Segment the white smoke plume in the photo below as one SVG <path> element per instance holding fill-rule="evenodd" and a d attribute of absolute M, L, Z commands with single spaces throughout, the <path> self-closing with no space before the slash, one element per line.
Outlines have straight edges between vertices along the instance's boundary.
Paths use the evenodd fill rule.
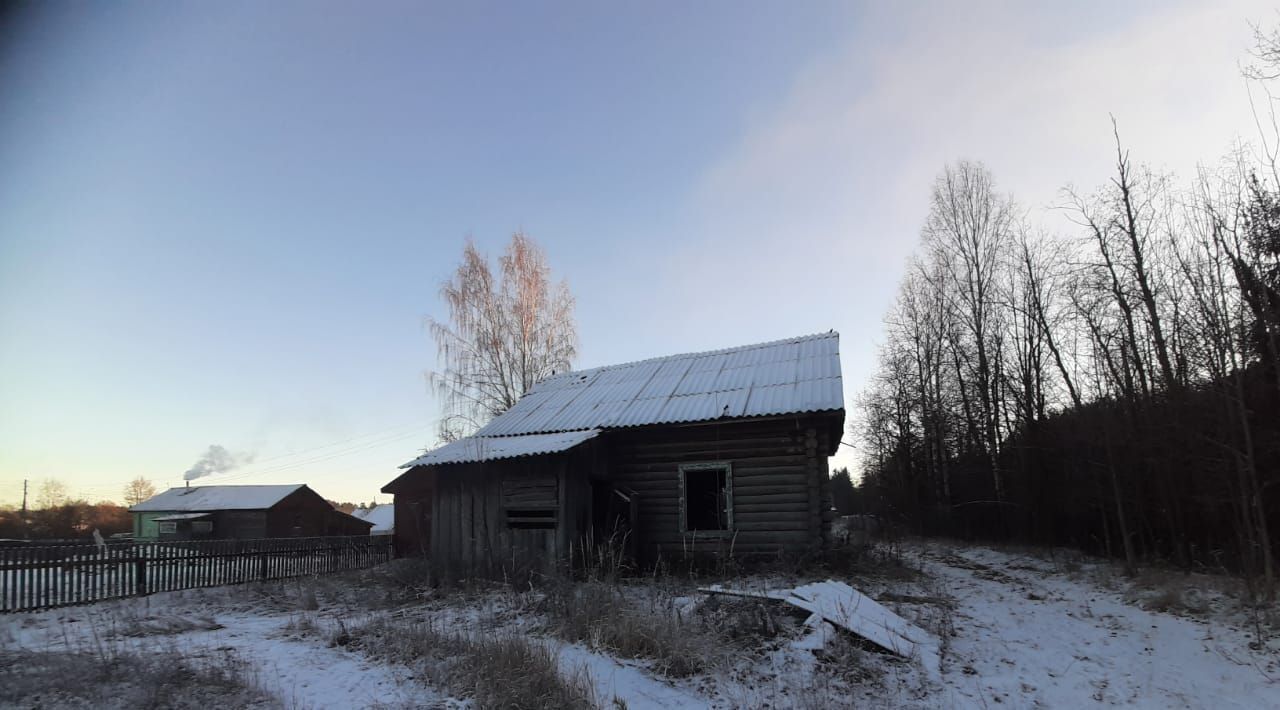
<path fill-rule="evenodd" d="M 252 462 L 255 454 L 236 454 L 229 451 L 223 446 L 214 444 L 210 446 L 206 452 L 184 474 L 183 478 L 188 481 L 215 474 L 223 473 Z"/>

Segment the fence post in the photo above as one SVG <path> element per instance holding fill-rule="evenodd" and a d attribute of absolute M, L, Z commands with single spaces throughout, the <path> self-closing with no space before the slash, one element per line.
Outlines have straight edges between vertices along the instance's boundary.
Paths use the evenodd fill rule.
<path fill-rule="evenodd" d="M 268 577 L 268 572 L 267 555 L 265 551 L 265 544 L 259 548 L 259 573 L 260 581 L 266 581 Z"/>
<path fill-rule="evenodd" d="M 139 555 L 135 560 L 135 594 L 141 596 L 147 594 L 146 558 L 140 552 Z"/>

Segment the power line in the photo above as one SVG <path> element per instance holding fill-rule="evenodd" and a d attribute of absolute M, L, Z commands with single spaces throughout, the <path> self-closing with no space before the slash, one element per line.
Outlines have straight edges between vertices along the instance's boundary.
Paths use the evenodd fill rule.
<path fill-rule="evenodd" d="M 319 456 L 265 468 L 253 468 L 231 471 L 224 474 L 214 474 L 200 479 L 209 479 L 213 483 L 221 483 L 234 480 L 240 480 L 247 477 L 263 475 L 297 469 L 306 466 L 351 455 L 401 441 L 419 435 L 419 431 L 411 431 L 374 440 Z M 281 458 L 276 456 L 273 460 Z"/>
<path fill-rule="evenodd" d="M 421 422 L 417 423 L 403 424 L 387 428 L 382 430 L 359 435 L 335 442 L 311 448 L 279 455 L 254 462 L 256 464 L 262 464 L 281 459 L 293 457 L 328 448 L 338 446 L 362 439 L 378 437 L 391 432 L 408 428 L 414 432 L 425 425 L 429 426 L 432 422 Z"/>

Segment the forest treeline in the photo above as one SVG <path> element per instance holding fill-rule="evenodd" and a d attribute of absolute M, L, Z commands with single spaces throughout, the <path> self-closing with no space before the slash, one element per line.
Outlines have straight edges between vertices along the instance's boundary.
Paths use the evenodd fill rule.
<path fill-rule="evenodd" d="M 946 167 L 935 182 L 919 249 L 910 262 L 889 315 L 876 376 L 858 400 L 855 427 L 865 459 L 858 500 L 886 517 L 925 534 L 951 534 L 1074 546 L 1122 559 L 1131 566 L 1141 558 L 1239 572 L 1273 590 L 1275 551 L 1280 544 L 1280 176 L 1274 154 L 1246 148 L 1183 184 L 1131 158 L 1116 132 L 1113 173 L 1094 191 L 1064 190 L 1061 210 L 1071 222 L 1060 234 L 1030 228 L 1023 208 L 999 189 L 983 165 L 966 161 Z M 1259 35 L 1261 67 L 1253 76 L 1263 86 L 1276 75 L 1280 46 L 1273 35 Z"/>
<path fill-rule="evenodd" d="M 11 507 L 0 508 L 0 540 L 28 539 L 43 540 L 88 540 L 96 528 L 102 536 L 131 532 L 133 527 L 131 516 L 126 507 L 110 502 L 89 503 L 83 500 L 68 500 L 48 507 L 23 512 Z"/>

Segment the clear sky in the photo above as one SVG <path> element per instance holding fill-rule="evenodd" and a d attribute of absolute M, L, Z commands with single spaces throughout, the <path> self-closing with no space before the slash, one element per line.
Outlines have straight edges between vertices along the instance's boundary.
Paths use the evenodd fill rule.
<path fill-rule="evenodd" d="M 1250 44 L 1250 20 L 1274 27 L 1280 16 L 1262 2 L 937 3 L 715 2 L 558 3 L 276 2 L 39 3 L 6 15 L 0 28 L 0 504 L 20 499 L 22 479 L 59 478 L 77 495 L 119 499 L 124 482 L 138 474 L 172 486 L 211 443 L 256 455 L 257 462 L 206 482 L 308 483 L 328 498 L 368 500 L 432 439 L 437 409 L 422 375 L 436 360 L 422 317 L 443 312 L 437 293 L 469 235 L 495 257 L 513 230 L 523 229 L 540 242 L 577 297 L 582 367 L 838 329 L 849 408 L 872 369 L 882 319 L 924 219 L 931 180 L 948 160 L 978 159 L 1041 220 L 1066 183 L 1092 188 L 1108 178 L 1113 113 L 1135 157 L 1184 175 L 1257 135 L 1239 68 Z"/>

